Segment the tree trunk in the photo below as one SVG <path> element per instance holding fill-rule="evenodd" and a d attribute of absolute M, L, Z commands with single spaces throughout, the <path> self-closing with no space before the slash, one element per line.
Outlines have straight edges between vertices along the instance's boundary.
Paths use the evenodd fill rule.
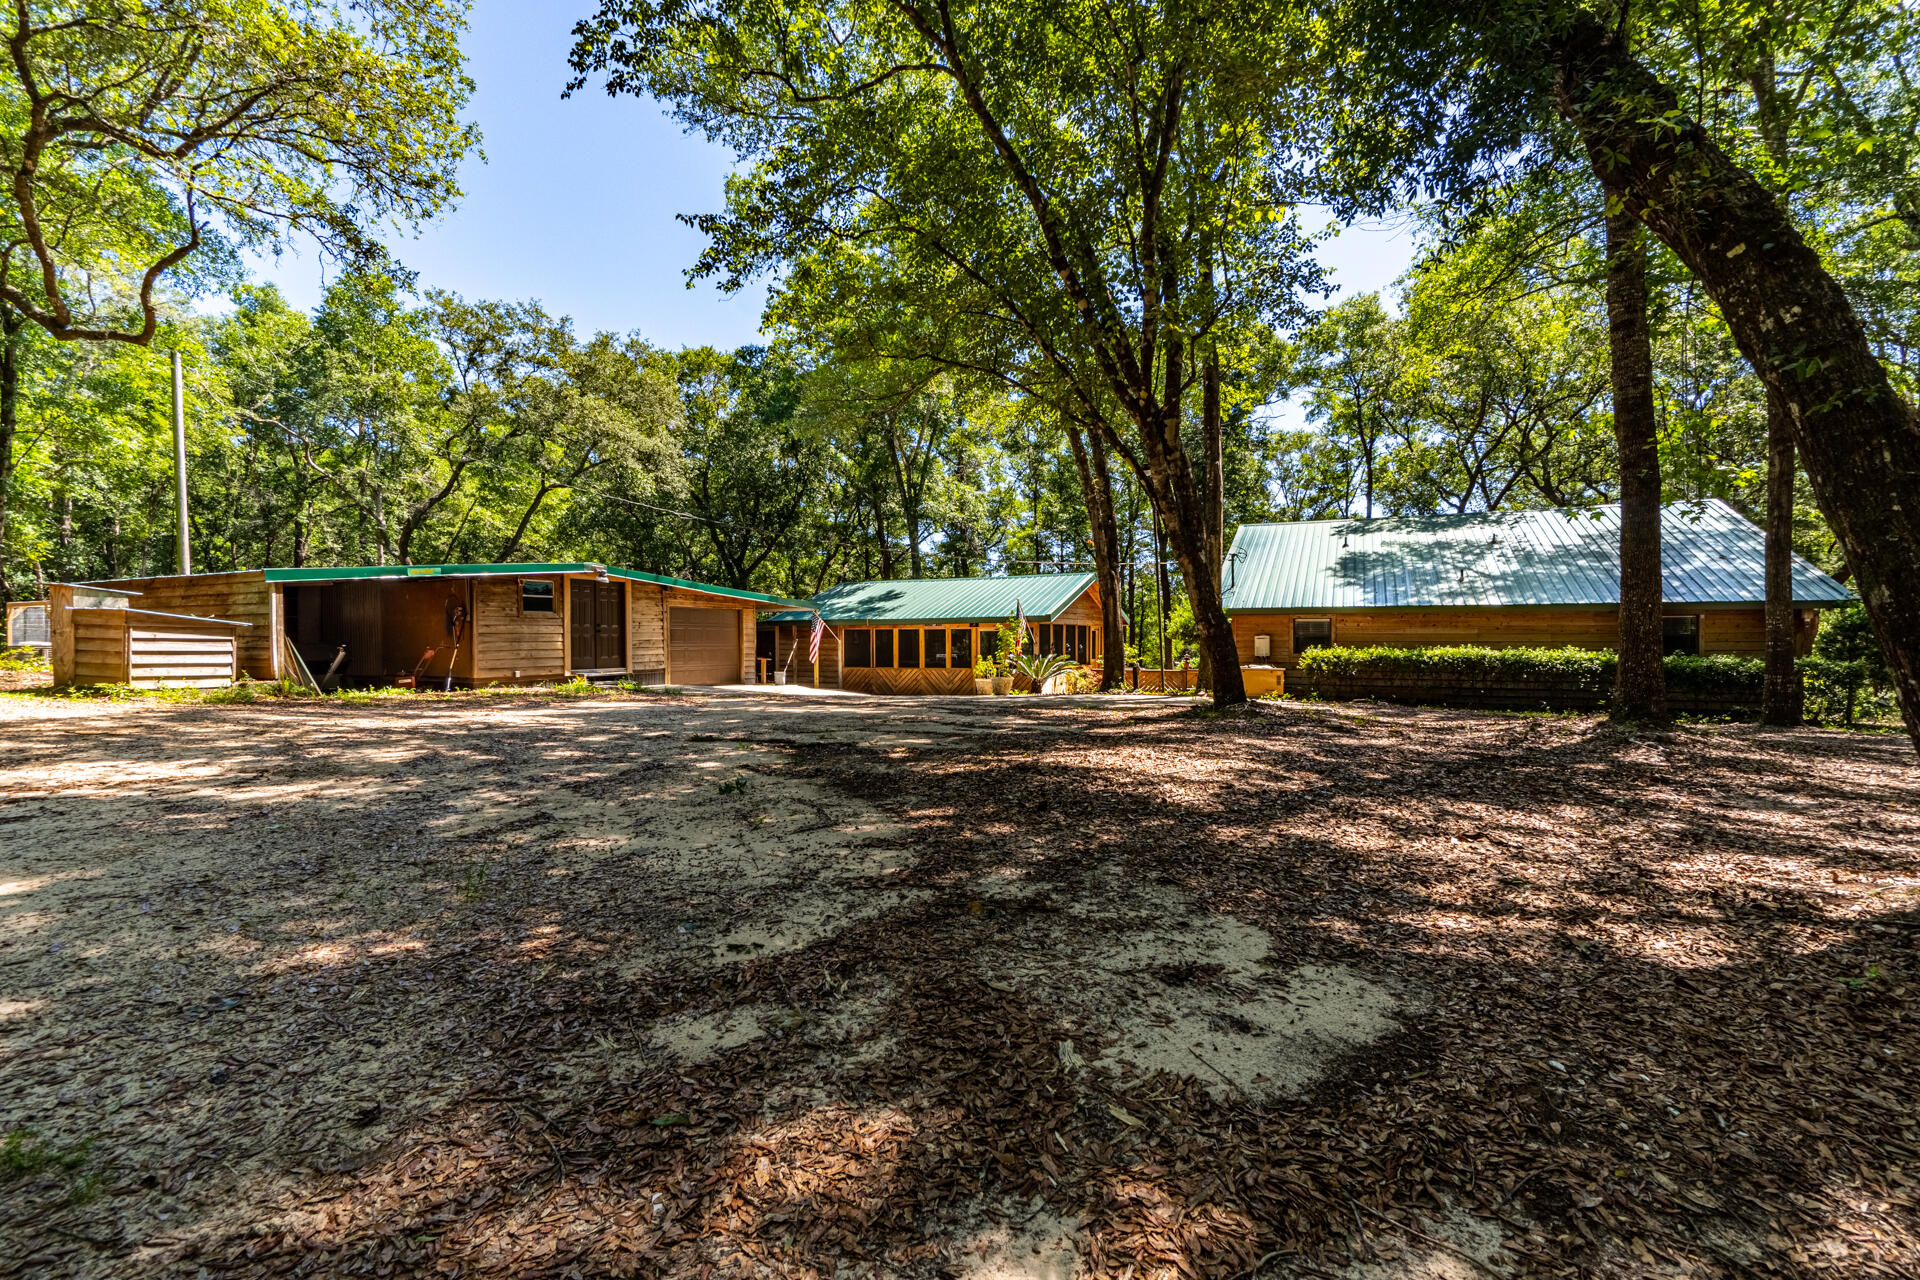
<path fill-rule="evenodd" d="M 1224 521 L 1225 517 L 1223 440 L 1220 401 L 1220 373 L 1217 346 L 1210 346 L 1202 370 L 1202 433 L 1205 473 L 1205 534 L 1208 557 L 1217 574 L 1225 575 Z M 1213 689 L 1211 654 L 1203 650 L 1198 675 L 1199 687 Z"/>
<path fill-rule="evenodd" d="M 1663 720 L 1667 713 L 1662 660 L 1661 490 L 1647 305 L 1646 248 L 1642 228 L 1623 211 L 1606 216 L 1608 259 L 1606 299 L 1608 309 L 1614 426 L 1620 461 L 1620 562 L 1617 661 L 1612 716 L 1625 721 Z"/>
<path fill-rule="evenodd" d="M 1179 333 L 1167 331 L 1162 362 L 1163 391 L 1157 412 L 1138 422 L 1158 510 L 1164 515 L 1163 525 L 1174 557 L 1181 571 L 1199 635 L 1199 647 L 1214 663 L 1214 704 L 1217 709 L 1247 701 L 1230 624 L 1225 616 L 1216 562 L 1208 553 L 1205 506 L 1181 437 L 1185 349 Z M 1163 288 L 1163 297 L 1171 304 L 1177 292 L 1170 280 Z"/>
<path fill-rule="evenodd" d="M 1769 457 L 1765 565 L 1765 668 L 1761 722 L 1778 726 L 1799 725 L 1803 715 L 1803 687 L 1795 662 L 1795 615 L 1792 585 L 1793 496 L 1796 468 L 1791 419 L 1776 393 L 1768 392 L 1769 425 Z"/>
<path fill-rule="evenodd" d="M 1772 196 L 1718 147 L 1700 124 L 1681 111 L 1676 95 L 1638 62 L 1599 18 L 1582 8 L 1546 50 L 1557 75 L 1556 105 L 1578 131 L 1602 184 L 1624 194 L 1627 209 L 1666 242 L 1712 297 L 1750 364 L 1786 407 L 1798 451 L 1818 501 L 1857 576 L 1858 586 L 1895 683 L 1909 735 L 1920 748 L 1920 501 L 1920 416 L 1895 393 L 1845 294 Z"/>
<path fill-rule="evenodd" d="M 891 548 L 887 533 L 884 510 L 881 502 L 876 495 L 872 503 L 876 524 L 876 540 L 880 563 L 880 577 L 885 580 L 892 580 L 895 575 Z"/>
<path fill-rule="evenodd" d="M 1103 631 L 1108 640 L 1103 649 L 1100 689 L 1104 691 L 1118 687 L 1123 681 L 1123 662 L 1118 555 L 1118 535 L 1104 443 L 1098 431 L 1087 442 L 1078 427 L 1069 422 L 1066 428 L 1087 505 L 1098 584 L 1101 597 Z"/>
<path fill-rule="evenodd" d="M 26 322 L 10 305 L 0 301 L 0 602 L 11 599 L 8 575 L 8 526 L 11 485 L 15 469 L 14 442 L 16 436 L 19 392 L 19 339 Z"/>

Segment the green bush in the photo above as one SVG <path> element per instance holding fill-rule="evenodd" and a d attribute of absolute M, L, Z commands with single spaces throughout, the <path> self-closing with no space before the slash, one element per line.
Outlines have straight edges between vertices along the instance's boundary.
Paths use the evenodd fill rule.
<path fill-rule="evenodd" d="M 1605 689 L 1612 683 L 1615 662 L 1613 653 L 1572 648 L 1497 648 L 1465 645 L 1412 648 L 1370 647 L 1332 647 L 1309 650 L 1300 657 L 1299 668 L 1306 673 L 1339 677 L 1381 674 L 1454 676 L 1489 681 L 1524 679 L 1549 679 L 1585 689 Z"/>
<path fill-rule="evenodd" d="M 1336 647 L 1311 650 L 1301 656 L 1299 667 L 1304 674 L 1336 677 L 1379 675 L 1423 675 L 1457 677 L 1483 682 L 1534 680 L 1582 690 L 1606 692 L 1611 689 L 1618 660 L 1613 652 L 1576 649 L 1515 648 L 1499 649 L 1476 646 L 1443 646 L 1422 648 Z M 1898 718 L 1894 694 L 1879 663 L 1866 656 L 1843 660 L 1818 654 L 1796 661 L 1805 685 L 1805 718 L 1813 723 L 1840 724 Z M 1671 655 L 1663 660 L 1669 694 L 1742 700 L 1758 708 L 1764 684 L 1764 660 L 1754 657 L 1722 654 L 1705 656 Z M 1856 636 L 1843 652 L 1861 648 Z"/>
<path fill-rule="evenodd" d="M 1726 654 L 1703 656 L 1669 655 L 1664 660 L 1666 686 L 1669 693 L 1690 694 L 1720 697 L 1750 697 L 1757 705 L 1763 690 L 1765 665 L 1763 659 Z"/>
<path fill-rule="evenodd" d="M 8 648 L 0 647 L 0 671 L 21 672 L 38 672 L 51 670 L 47 659 L 40 650 L 30 647 Z"/>
<path fill-rule="evenodd" d="M 1800 659 L 1796 664 L 1803 677 L 1804 701 L 1803 714 L 1806 721 L 1822 724 L 1849 725 L 1859 721 L 1897 720 L 1899 714 L 1894 690 L 1884 678 L 1884 667 L 1877 663 L 1859 659 L 1848 661 L 1819 656 Z"/>

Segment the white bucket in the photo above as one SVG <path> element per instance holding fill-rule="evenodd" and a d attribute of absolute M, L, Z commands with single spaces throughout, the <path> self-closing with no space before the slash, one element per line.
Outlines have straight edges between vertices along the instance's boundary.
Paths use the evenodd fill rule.
<path fill-rule="evenodd" d="M 781 686 L 785 685 L 787 678 L 787 673 L 783 671 L 778 671 L 773 674 L 773 683 L 777 686 Z"/>

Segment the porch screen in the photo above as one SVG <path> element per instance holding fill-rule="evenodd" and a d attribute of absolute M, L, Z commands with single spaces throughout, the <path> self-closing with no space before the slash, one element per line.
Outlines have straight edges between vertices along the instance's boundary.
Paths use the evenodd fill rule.
<path fill-rule="evenodd" d="M 955 628 L 950 632 L 951 642 L 951 666 L 956 669 L 971 669 L 974 660 L 971 651 L 971 630 Z"/>
<path fill-rule="evenodd" d="M 872 666 L 872 631 L 864 629 L 852 629 L 845 632 L 846 666 L 852 668 L 867 668 Z"/>
<path fill-rule="evenodd" d="M 902 668 L 918 668 L 920 664 L 920 632 L 916 629 L 903 628 L 898 631 L 899 641 L 898 666 Z"/>
<path fill-rule="evenodd" d="M 947 666 L 947 634 L 946 629 L 932 628 L 925 631 L 925 667 L 930 668 L 943 668 Z"/>
<path fill-rule="evenodd" d="M 876 630 L 874 634 L 875 640 L 873 666 L 877 668 L 893 668 L 895 664 L 894 659 L 894 632 L 890 630 Z"/>

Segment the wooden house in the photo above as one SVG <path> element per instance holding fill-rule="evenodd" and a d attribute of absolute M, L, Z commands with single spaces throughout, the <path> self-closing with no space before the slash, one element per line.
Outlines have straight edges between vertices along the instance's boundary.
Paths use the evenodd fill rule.
<path fill-rule="evenodd" d="M 1613 648 L 1616 642 L 1619 594 L 1619 507 L 1243 525 L 1235 538 L 1223 576 L 1223 596 L 1242 663 L 1293 667 L 1306 650 L 1325 645 L 1411 647 L 1458 645 Z M 1764 651 L 1764 532 L 1723 502 L 1707 500 L 1669 504 L 1662 513 L 1662 562 L 1667 652 L 1760 654 Z M 1820 609 L 1844 605 L 1854 598 L 1846 587 L 1797 556 L 1792 567 L 1798 650 L 1808 652 Z"/>
<path fill-rule="evenodd" d="M 922 694 L 971 692 L 973 661 L 995 650 L 998 626 L 1020 609 L 1036 630 L 1028 651 L 1066 654 L 1079 663 L 1094 663 L 1103 651 L 1101 603 L 1094 574 L 1085 572 L 987 578 L 882 580 L 841 584 L 812 598 L 804 608 L 773 613 L 762 649 L 775 668 L 800 684 L 872 693 Z M 816 610 L 825 624 L 818 663 L 809 660 L 810 634 Z"/>
<path fill-rule="evenodd" d="M 647 684 L 723 685 L 751 681 L 756 612 L 769 607 L 800 607 L 800 601 L 585 562 L 546 564 L 442 564 L 341 568 L 276 568 L 115 581 L 90 587 L 130 593 L 139 608 L 247 624 L 235 634 L 235 662 L 241 674 L 270 680 L 295 674 L 294 652 L 317 678 L 332 668 L 342 685 L 379 685 L 418 674 L 422 685 L 465 687 L 619 675 Z"/>

